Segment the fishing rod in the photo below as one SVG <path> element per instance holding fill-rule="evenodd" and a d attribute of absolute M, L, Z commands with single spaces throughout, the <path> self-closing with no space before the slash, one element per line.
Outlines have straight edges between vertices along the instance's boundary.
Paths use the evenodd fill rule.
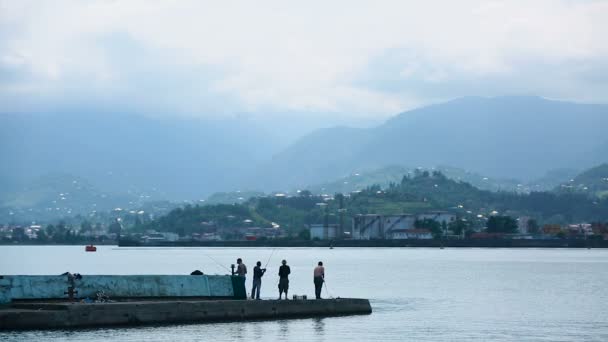
<path fill-rule="evenodd" d="M 209 255 L 203 252 L 203 256 L 204 255 L 213 261 L 218 265 L 231 272 L 231 270 L 227 267 L 222 264 L 215 259 Z"/>
<path fill-rule="evenodd" d="M 266 269 L 273 255 L 276 250 L 276 248 L 274 248 L 271 253 L 264 267 L 264 269 Z"/>

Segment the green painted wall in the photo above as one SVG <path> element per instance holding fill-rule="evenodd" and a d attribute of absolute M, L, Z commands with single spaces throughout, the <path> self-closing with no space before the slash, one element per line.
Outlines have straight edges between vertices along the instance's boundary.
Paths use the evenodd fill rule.
<path fill-rule="evenodd" d="M 104 291 L 110 298 L 115 297 L 226 297 L 242 299 L 246 298 L 244 278 L 236 276 L 208 275 L 195 276 L 189 275 L 83 275 L 81 279 L 74 279 L 73 284 L 76 291 L 76 298 L 94 298 L 98 291 Z M 66 293 L 71 284 L 67 276 L 17 276 L 1 276 L 0 281 L 0 303 L 7 303 L 14 299 L 41 299 L 68 298 Z"/>

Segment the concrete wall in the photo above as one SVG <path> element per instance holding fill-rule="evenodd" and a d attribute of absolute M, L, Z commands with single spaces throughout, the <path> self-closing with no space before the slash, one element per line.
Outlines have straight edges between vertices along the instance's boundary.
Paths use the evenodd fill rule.
<path fill-rule="evenodd" d="M 234 297 L 236 293 L 244 293 L 244 282 L 234 281 L 231 276 L 211 275 L 192 276 L 188 275 L 83 275 L 81 279 L 74 279 L 73 284 L 76 291 L 75 298 L 95 298 L 97 291 L 104 291 L 107 296 L 114 297 Z M 1 276 L 0 281 L 0 303 L 7 303 L 13 300 L 49 299 L 67 298 L 67 291 L 71 284 L 67 276 L 17 276 Z M 235 290 L 234 286 L 243 288 Z"/>

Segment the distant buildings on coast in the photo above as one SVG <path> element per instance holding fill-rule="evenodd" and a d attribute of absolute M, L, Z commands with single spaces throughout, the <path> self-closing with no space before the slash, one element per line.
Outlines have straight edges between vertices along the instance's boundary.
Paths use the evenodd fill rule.
<path fill-rule="evenodd" d="M 538 225 L 534 220 L 527 217 L 517 218 L 517 231 L 507 233 L 491 232 L 482 227 L 468 227 L 466 231 L 462 229 L 457 233 L 452 229 L 456 222 L 464 220 L 449 212 L 436 211 L 427 213 L 386 215 L 375 214 L 355 215 L 350 223 L 344 223 L 342 228 L 339 224 L 319 223 L 310 225 L 297 235 L 290 235 L 287 230 L 274 223 L 272 227 L 208 227 L 202 231 L 181 236 L 174 232 L 165 232 L 150 230 L 139 232 L 125 232 L 117 221 L 115 227 L 103 225 L 95 225 L 84 231 L 81 227 L 43 225 L 33 224 L 28 226 L 18 225 L 0 225 L 0 243 L 57 243 L 100 242 L 110 243 L 122 237 L 145 244 L 188 241 L 193 242 L 218 241 L 255 241 L 288 239 L 301 240 L 396 240 L 467 239 L 596 239 L 608 241 L 608 223 L 575 223 L 563 225 L 553 224 Z M 52 233 L 49 229 L 55 230 L 54 235 L 67 236 L 59 240 L 50 238 Z"/>

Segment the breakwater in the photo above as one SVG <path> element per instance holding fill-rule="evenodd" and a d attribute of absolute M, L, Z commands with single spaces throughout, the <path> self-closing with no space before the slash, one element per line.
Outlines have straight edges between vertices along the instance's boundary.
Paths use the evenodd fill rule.
<path fill-rule="evenodd" d="M 172 300 L 132 301 L 108 303 L 13 303 L 9 308 L 0 309 L 0 330 L 51 329 L 61 329 L 129 325 L 195 323 L 265 319 L 280 319 L 306 317 L 318 317 L 369 314 L 373 311 L 369 301 L 364 299 L 337 298 L 339 299 L 305 300 Z"/>

